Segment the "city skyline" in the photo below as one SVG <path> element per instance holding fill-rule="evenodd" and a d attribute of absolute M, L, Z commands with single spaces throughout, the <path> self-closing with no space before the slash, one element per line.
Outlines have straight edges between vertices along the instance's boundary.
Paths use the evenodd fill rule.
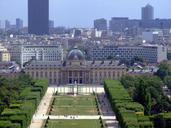
<path fill-rule="evenodd" d="M 100 0 L 96 0 L 90 1 L 91 0 L 83 1 L 75 0 L 71 2 L 70 2 L 66 0 L 50 0 L 50 20 L 54 20 L 55 22 L 55 26 L 77 27 L 92 27 L 93 25 L 93 20 L 96 19 L 101 18 L 105 18 L 108 20 L 112 17 L 128 17 L 132 19 L 140 19 L 141 17 L 141 8 L 147 4 L 151 4 L 154 8 L 154 18 L 164 18 L 168 19 L 171 18 L 171 16 L 167 13 L 169 10 L 171 1 L 167 0 L 157 0 L 153 1 L 149 0 L 142 0 L 140 1 L 132 0 L 128 2 L 124 0 L 118 1 L 109 0 L 109 1 Z M 20 18 L 24 20 L 24 25 L 27 26 L 27 0 L 17 0 L 13 1 L 7 0 L 1 0 L 0 5 L 0 20 L 4 21 L 6 18 L 14 24 L 16 18 Z M 8 10 L 9 5 L 14 5 L 10 7 L 10 10 Z M 84 16 L 81 15 L 84 14 Z M 128 6 L 123 6 L 126 5 Z"/>

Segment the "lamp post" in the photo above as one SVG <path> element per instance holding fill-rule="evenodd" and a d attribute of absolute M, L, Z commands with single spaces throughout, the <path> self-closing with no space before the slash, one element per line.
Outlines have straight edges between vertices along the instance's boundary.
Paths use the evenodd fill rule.
<path fill-rule="evenodd" d="M 78 85 L 76 80 L 74 83 L 74 96 L 77 96 L 78 88 L 77 87 Z"/>

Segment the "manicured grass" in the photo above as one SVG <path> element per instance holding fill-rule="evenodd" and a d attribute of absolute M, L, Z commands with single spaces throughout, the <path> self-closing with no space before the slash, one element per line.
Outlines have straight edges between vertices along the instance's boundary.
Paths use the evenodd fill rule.
<path fill-rule="evenodd" d="M 48 128 L 101 128 L 101 126 L 99 120 L 49 120 L 48 124 Z"/>
<path fill-rule="evenodd" d="M 95 97 L 93 96 L 78 96 L 74 97 L 70 96 L 58 96 L 54 98 L 56 99 L 55 100 L 51 114 L 52 115 L 98 115 L 97 109 L 96 106 Z"/>

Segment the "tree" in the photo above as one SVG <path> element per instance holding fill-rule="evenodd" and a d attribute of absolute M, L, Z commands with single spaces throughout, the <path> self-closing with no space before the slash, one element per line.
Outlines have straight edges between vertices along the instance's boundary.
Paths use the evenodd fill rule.
<path fill-rule="evenodd" d="M 166 76 L 171 75 L 171 69 L 169 65 L 170 64 L 168 64 L 165 62 L 164 62 L 159 65 L 159 69 L 156 74 L 157 75 L 163 80 Z"/>
<path fill-rule="evenodd" d="M 166 84 L 169 89 L 171 89 L 171 76 L 166 76 L 164 79 L 164 83 Z"/>
<path fill-rule="evenodd" d="M 148 115 L 152 114 L 151 113 L 152 102 L 151 95 L 149 92 L 145 92 L 147 93 L 145 97 L 145 104 L 146 102 L 145 107 L 145 113 Z"/>
<path fill-rule="evenodd" d="M 152 113 L 157 113 L 163 111 L 170 110 L 170 102 L 163 93 L 162 88 L 164 85 L 163 81 L 157 76 L 147 76 L 143 75 L 145 76 L 125 76 L 121 78 L 121 81 L 123 85 L 128 91 L 130 95 L 134 100 L 134 101 L 138 102 L 144 106 L 146 114 L 149 115 Z"/>

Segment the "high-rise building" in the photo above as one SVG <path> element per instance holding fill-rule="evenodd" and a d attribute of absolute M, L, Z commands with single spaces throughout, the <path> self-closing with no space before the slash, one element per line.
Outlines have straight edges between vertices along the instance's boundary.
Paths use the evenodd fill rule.
<path fill-rule="evenodd" d="M 54 28 L 54 21 L 53 20 L 49 20 L 49 28 Z"/>
<path fill-rule="evenodd" d="M 17 18 L 16 21 L 16 29 L 18 29 L 18 30 L 23 28 L 23 20 L 19 18 Z"/>
<path fill-rule="evenodd" d="M 142 7 L 142 20 L 153 20 L 154 18 L 154 8 L 150 5 L 148 4 L 144 7 Z"/>
<path fill-rule="evenodd" d="M 29 34 L 43 35 L 48 34 L 49 34 L 49 0 L 28 0 L 28 30 Z"/>
<path fill-rule="evenodd" d="M 11 27 L 10 22 L 11 21 L 5 20 L 5 21 L 5 29 L 10 29 L 10 25 Z"/>
<path fill-rule="evenodd" d="M 80 37 L 82 33 L 83 32 L 79 29 L 74 29 L 73 32 L 73 37 Z"/>
<path fill-rule="evenodd" d="M 94 20 L 94 28 L 98 30 L 107 30 L 107 20 L 103 18 L 99 19 Z"/>
<path fill-rule="evenodd" d="M 0 30 L 2 27 L 2 21 L 0 19 Z"/>

